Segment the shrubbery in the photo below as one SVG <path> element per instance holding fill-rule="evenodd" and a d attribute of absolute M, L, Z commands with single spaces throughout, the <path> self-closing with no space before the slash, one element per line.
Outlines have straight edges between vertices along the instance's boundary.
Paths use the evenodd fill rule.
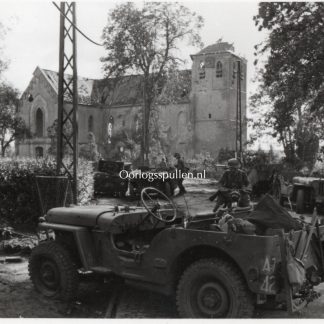
<path fill-rule="evenodd" d="M 0 222 L 6 222 L 12 225 L 30 225 L 34 226 L 37 222 L 42 213 L 37 190 L 36 180 L 36 176 L 56 176 L 56 164 L 54 160 L 50 159 L 0 159 Z M 78 203 L 83 205 L 89 203 L 92 197 L 93 191 L 93 169 L 91 161 L 79 160 L 78 175 L 79 182 L 78 185 Z"/>
<path fill-rule="evenodd" d="M 195 173 L 196 172 L 201 172 L 206 171 L 206 177 L 209 178 L 216 178 L 216 179 L 220 178 L 220 177 L 224 170 L 222 167 L 220 167 L 218 163 L 216 158 L 213 158 L 209 152 L 204 152 L 206 153 L 202 153 L 195 155 L 195 157 L 191 159 L 189 159 L 185 161 L 191 172 Z"/>

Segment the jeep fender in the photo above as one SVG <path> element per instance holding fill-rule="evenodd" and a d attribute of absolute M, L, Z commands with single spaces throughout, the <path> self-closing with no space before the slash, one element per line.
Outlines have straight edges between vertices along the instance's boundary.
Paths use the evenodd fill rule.
<path fill-rule="evenodd" d="M 84 269 L 87 271 L 95 264 L 94 252 L 94 248 L 92 240 L 91 233 L 86 227 L 76 226 L 61 224 L 56 224 L 44 222 L 38 225 L 39 230 L 51 230 L 55 231 L 68 232 L 72 233 L 78 252 L 80 260 Z"/>

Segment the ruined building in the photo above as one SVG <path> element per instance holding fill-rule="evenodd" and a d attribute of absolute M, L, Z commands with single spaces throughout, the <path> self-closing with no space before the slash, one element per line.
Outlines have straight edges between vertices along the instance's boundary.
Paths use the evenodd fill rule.
<path fill-rule="evenodd" d="M 235 149 L 235 133 L 237 98 L 237 62 L 241 61 L 241 98 L 243 126 L 243 143 L 246 139 L 246 60 L 235 54 L 233 45 L 224 42 L 220 42 L 209 46 L 191 56 L 193 69 L 180 71 L 181 76 L 184 81 L 184 90 L 175 104 L 160 104 L 158 108 L 158 117 L 156 121 L 160 136 L 160 147 L 166 156 L 179 151 L 184 157 L 191 157 L 195 154 L 208 151 L 215 157 L 221 148 Z M 121 78 L 117 83 L 110 79 L 95 80 L 86 78 L 78 78 L 79 100 L 79 145 L 87 145 L 89 132 L 93 133 L 100 153 L 105 157 L 116 158 L 116 153 L 120 152 L 133 151 L 129 154 L 136 158 L 134 151 L 141 135 L 142 79 L 141 75 L 132 75 Z M 48 130 L 53 124 L 57 118 L 58 73 L 37 67 L 27 88 L 22 95 L 19 113 L 30 128 L 32 136 L 17 143 L 16 148 L 18 156 L 46 156 L 51 143 Z M 70 99 L 66 97 L 66 105 L 71 105 Z"/>

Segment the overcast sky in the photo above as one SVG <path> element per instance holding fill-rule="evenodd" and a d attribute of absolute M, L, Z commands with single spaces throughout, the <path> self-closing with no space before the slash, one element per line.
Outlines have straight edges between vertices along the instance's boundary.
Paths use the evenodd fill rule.
<path fill-rule="evenodd" d="M 5 57 L 10 60 L 9 70 L 5 73 L 5 78 L 22 92 L 28 85 L 36 66 L 57 71 L 58 67 L 59 33 L 59 12 L 50 1 L 24 1 L 12 0 L 10 1 L 0 1 L 0 22 L 11 28 L 3 42 L 3 52 Z M 206 46 L 216 42 L 220 38 L 234 44 L 236 52 L 248 58 L 248 81 L 252 78 L 254 72 L 253 63 L 253 46 L 263 39 L 264 35 L 257 31 L 252 18 L 257 12 L 257 2 L 253 1 L 247 2 L 230 1 L 222 2 L 217 1 L 201 2 L 186 1 L 185 5 L 205 18 L 205 26 L 201 32 L 202 40 Z M 117 4 L 112 1 L 83 1 L 77 3 L 77 26 L 95 41 L 100 42 L 103 28 L 106 24 L 108 12 Z M 92 78 L 103 78 L 102 65 L 99 60 L 104 54 L 104 48 L 92 44 L 78 34 L 78 72 L 80 76 Z M 190 67 L 190 55 L 199 50 L 183 45 L 181 55 L 189 61 L 187 67 Z M 248 82 L 248 90 L 253 89 L 252 82 Z"/>

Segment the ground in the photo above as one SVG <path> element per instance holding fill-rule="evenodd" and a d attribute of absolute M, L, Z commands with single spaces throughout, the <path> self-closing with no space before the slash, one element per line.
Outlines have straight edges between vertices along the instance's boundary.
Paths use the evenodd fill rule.
<path fill-rule="evenodd" d="M 113 317 L 120 318 L 177 318 L 174 300 L 153 293 L 145 292 L 133 288 L 122 286 L 117 286 L 109 282 L 88 281 L 81 284 L 76 302 L 70 305 L 47 299 L 36 293 L 29 278 L 27 269 L 28 263 L 27 257 L 18 263 L 0 263 L 0 317 L 13 318 L 19 317 L 56 318 L 68 317 L 89 318 Z M 195 183 L 186 183 L 188 192 L 185 197 L 178 197 L 174 199 L 180 208 L 187 210 L 192 215 L 199 210 L 212 210 L 213 204 L 208 199 L 209 195 L 214 191 L 215 183 L 207 181 L 202 186 Z M 323 295 L 300 312 L 292 316 L 296 318 L 324 318 L 324 284 L 320 284 L 318 291 Z M 259 309 L 255 312 L 255 318 L 288 318 L 287 314 L 283 311 L 267 311 Z M 118 199 L 109 199 L 110 203 L 126 204 Z M 116 307 L 110 309 L 110 303 L 116 297 Z M 99 199 L 98 204 L 107 203 L 107 199 Z M 114 291 L 119 291 L 118 295 L 114 296 Z M 126 202 L 131 205 L 135 202 Z"/>

